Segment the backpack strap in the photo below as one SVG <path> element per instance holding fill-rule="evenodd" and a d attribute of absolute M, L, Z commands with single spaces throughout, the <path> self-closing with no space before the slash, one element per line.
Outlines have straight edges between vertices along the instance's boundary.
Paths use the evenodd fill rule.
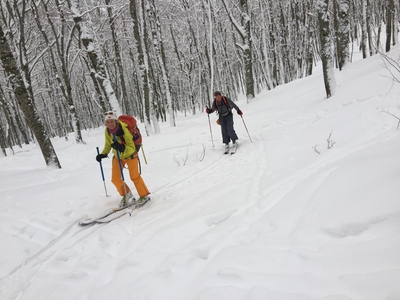
<path fill-rule="evenodd" d="M 222 96 L 222 98 L 226 106 L 231 110 L 232 110 L 232 108 L 228 103 L 225 96 Z"/>
<path fill-rule="evenodd" d="M 221 98 L 223 101 L 225 105 L 226 105 L 229 110 L 232 110 L 232 108 L 228 103 L 225 96 L 221 96 Z M 214 99 L 215 103 L 215 107 L 217 107 L 217 103 L 216 99 Z"/>

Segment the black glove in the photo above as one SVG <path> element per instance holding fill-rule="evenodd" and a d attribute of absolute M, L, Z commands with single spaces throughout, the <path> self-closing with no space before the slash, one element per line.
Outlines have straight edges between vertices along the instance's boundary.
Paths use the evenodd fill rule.
<path fill-rule="evenodd" d="M 243 113 L 239 108 L 237 111 L 238 115 L 242 116 L 243 114 Z"/>
<path fill-rule="evenodd" d="M 111 147 L 116 150 L 120 152 L 123 152 L 125 149 L 125 145 L 118 143 L 120 142 L 115 141 L 115 142 L 111 144 Z"/>
<path fill-rule="evenodd" d="M 212 113 L 212 110 L 207 107 L 206 108 L 206 113 L 208 114 Z"/>
<path fill-rule="evenodd" d="M 107 158 L 108 156 L 104 154 L 99 154 L 96 156 L 96 160 L 99 162 L 102 162 L 100 161 L 104 158 Z"/>

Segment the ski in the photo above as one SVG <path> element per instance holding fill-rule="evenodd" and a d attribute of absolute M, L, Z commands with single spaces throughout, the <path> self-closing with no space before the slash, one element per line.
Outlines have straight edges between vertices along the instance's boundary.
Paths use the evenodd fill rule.
<path fill-rule="evenodd" d="M 148 198 L 144 201 L 144 202 L 126 207 L 118 211 L 103 218 L 101 218 L 95 221 L 97 223 L 107 223 L 119 218 L 127 214 L 131 214 L 133 210 L 137 209 L 143 206 L 149 201 L 152 199 Z"/>
<path fill-rule="evenodd" d="M 128 207 L 118 211 L 103 218 L 99 219 L 94 222 L 98 223 L 108 223 L 125 215 L 128 213 L 132 212 L 136 207 L 134 206 L 130 207 Z"/>
<path fill-rule="evenodd" d="M 237 142 L 236 144 L 234 144 L 232 149 L 230 153 L 231 155 L 235 154 L 238 147 L 238 146 Z"/>
<path fill-rule="evenodd" d="M 123 207 L 113 208 L 107 210 L 93 217 L 88 217 L 86 216 L 82 218 L 79 222 L 79 225 L 83 225 L 81 226 L 87 225 L 98 222 L 101 220 L 110 216 L 117 213 L 136 205 L 136 202 L 134 201 L 133 201 L 127 205 Z"/>

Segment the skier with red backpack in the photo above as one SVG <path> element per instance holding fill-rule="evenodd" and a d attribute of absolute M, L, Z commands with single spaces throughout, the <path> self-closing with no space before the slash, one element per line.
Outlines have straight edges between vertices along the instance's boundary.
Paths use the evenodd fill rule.
<path fill-rule="evenodd" d="M 214 94 L 214 99 L 213 104 L 211 108 L 206 107 L 206 113 L 209 114 L 214 113 L 212 112 L 217 111 L 219 116 L 219 123 L 221 126 L 221 130 L 223 142 L 225 145 L 225 153 L 229 153 L 229 144 L 232 139 L 234 150 L 238 146 L 236 141 L 238 138 L 234 128 L 233 116 L 232 111 L 233 107 L 237 111 L 238 115 L 242 116 L 243 112 L 239 108 L 232 100 L 227 97 L 221 95 L 221 92 L 217 91 Z"/>
<path fill-rule="evenodd" d="M 108 157 L 109 152 L 113 149 L 112 170 L 111 180 L 122 197 L 119 207 L 127 206 L 131 201 L 135 201 L 139 205 L 146 202 L 151 199 L 148 196 L 150 193 L 139 172 L 139 168 L 138 151 L 140 146 L 141 138 L 140 133 L 136 126 L 136 120 L 130 116 L 121 116 L 118 118 L 114 112 L 110 111 L 105 113 L 105 144 L 101 153 L 96 156 L 96 159 L 99 163 L 104 158 Z M 130 178 L 133 182 L 140 198 L 138 200 L 134 200 L 132 193 L 128 186 L 124 181 L 123 174 L 123 169 L 125 165 L 128 167 Z M 132 122 L 134 124 L 128 124 Z"/>

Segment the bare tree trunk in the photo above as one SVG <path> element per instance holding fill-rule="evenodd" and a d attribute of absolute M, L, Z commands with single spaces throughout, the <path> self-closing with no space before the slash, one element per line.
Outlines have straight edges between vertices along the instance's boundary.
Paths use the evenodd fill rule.
<path fill-rule="evenodd" d="M 238 22 L 236 21 L 225 0 L 222 0 L 223 3 L 230 19 L 233 25 L 237 30 L 243 41 L 243 45 L 240 46 L 244 54 L 245 82 L 246 81 L 245 88 L 246 86 L 246 95 L 248 100 L 255 96 L 254 83 L 253 72 L 252 51 L 251 28 L 250 17 L 248 11 L 248 4 L 247 0 L 240 0 L 241 19 L 242 25 L 241 27 L 237 26 Z"/>
<path fill-rule="evenodd" d="M 9 147 L 12 151 L 14 153 L 13 149 L 13 145 L 17 145 L 20 147 L 22 147 L 21 139 L 18 133 L 16 122 L 12 116 L 11 108 L 9 103 L 6 103 L 5 95 L 3 90 L 0 85 L 0 106 L 5 116 L 6 121 L 8 129 L 2 127 L 2 122 L 0 122 L 0 134 L 2 135 L 0 143 L 4 154 L 7 155 L 5 149 Z M 30 143 L 27 139 L 25 134 L 25 143 Z"/>
<path fill-rule="evenodd" d="M 143 89 L 143 93 L 141 94 L 143 98 L 142 100 L 144 112 L 144 121 L 147 134 L 149 135 L 151 131 L 151 124 L 150 99 L 149 70 L 149 66 L 147 53 L 145 51 L 144 30 L 143 25 L 144 27 L 143 13 L 141 13 L 142 10 L 140 6 L 138 7 L 136 0 L 130 0 L 130 14 L 132 19 L 134 23 L 134 38 L 136 42 L 136 46 L 138 54 L 139 74 L 140 81 L 139 84 Z"/>
<path fill-rule="evenodd" d="M 261 15 L 262 33 L 261 31 L 262 53 L 262 59 L 263 63 L 261 66 L 264 76 L 267 88 L 272 90 L 273 86 L 273 83 L 271 77 L 270 64 L 270 60 L 268 48 L 269 47 L 268 42 L 267 24 L 268 24 L 266 15 L 266 13 L 268 17 L 268 13 L 262 2 L 260 0 L 259 5 Z"/>
<path fill-rule="evenodd" d="M 394 5 L 394 0 L 386 0 L 386 52 L 389 52 L 391 47 L 391 42 L 393 25 L 393 21 Z"/>
<path fill-rule="evenodd" d="M 111 7 L 109 6 L 111 1 L 112 0 L 105 0 L 107 7 L 108 18 L 111 31 L 112 39 L 112 43 L 114 50 L 116 58 L 116 64 L 119 76 L 122 99 L 120 99 L 121 102 L 128 112 L 132 110 L 131 106 L 129 102 L 126 86 L 124 73 L 124 69 L 122 65 L 122 57 L 120 51 L 120 47 L 118 42 L 117 35 L 115 27 L 115 18 L 112 11 Z"/>
<path fill-rule="evenodd" d="M 367 56 L 367 0 L 362 0 L 362 11 L 361 30 L 361 35 L 362 33 L 361 39 L 361 43 L 360 47 L 362 51 L 363 57 L 364 58 L 368 57 Z"/>
<path fill-rule="evenodd" d="M 240 0 L 240 4 L 242 15 L 242 25 L 245 28 L 244 43 L 246 45 L 244 51 L 245 64 L 246 84 L 246 95 L 248 100 L 254 98 L 255 94 L 255 87 L 253 73 L 252 45 L 251 30 L 251 19 L 249 13 L 248 0 Z"/>
<path fill-rule="evenodd" d="M 151 28 L 153 42 L 156 52 L 156 57 L 158 61 L 159 66 L 161 70 L 162 80 L 164 87 L 164 91 L 167 101 L 171 127 L 175 127 L 176 125 L 175 115 L 174 111 L 174 107 L 171 96 L 171 91 L 170 80 L 167 69 L 166 64 L 166 59 L 164 50 L 163 45 L 162 35 L 160 26 L 160 22 L 158 16 L 155 5 L 154 0 L 152 0 L 150 5 L 148 5 L 147 13 L 149 17 L 149 21 Z"/>
<path fill-rule="evenodd" d="M 398 44 L 399 25 L 399 8 L 400 4 L 399 1 L 395 1 L 397 2 L 393 2 L 393 27 L 392 31 L 393 37 L 392 36 L 393 46 Z"/>
<path fill-rule="evenodd" d="M 29 126 L 33 132 L 40 147 L 47 166 L 54 166 L 61 169 L 61 166 L 50 139 L 47 134 L 44 126 L 38 114 L 33 100 L 27 90 L 24 83 L 23 78 L 20 73 L 17 64 L 13 55 L 9 44 L 5 36 L 1 24 L 0 27 L 0 59 L 7 75 L 8 75 L 16 97 L 19 104 Z"/>
<path fill-rule="evenodd" d="M 321 48 L 321 57 L 323 68 L 323 74 L 325 87 L 327 98 L 331 98 L 335 85 L 335 80 L 333 72 L 333 59 L 331 47 L 332 43 L 330 35 L 330 27 L 329 10 L 330 0 L 324 0 L 319 2 L 318 7 L 318 13 L 319 25 Z"/>
<path fill-rule="evenodd" d="M 349 25 L 348 16 L 349 4 L 349 0 L 337 0 L 334 5 L 337 11 L 335 18 L 337 26 L 336 31 L 336 42 L 338 62 L 339 70 L 342 70 L 343 66 L 348 62 L 349 58 L 349 52 L 348 48 L 349 42 Z"/>

